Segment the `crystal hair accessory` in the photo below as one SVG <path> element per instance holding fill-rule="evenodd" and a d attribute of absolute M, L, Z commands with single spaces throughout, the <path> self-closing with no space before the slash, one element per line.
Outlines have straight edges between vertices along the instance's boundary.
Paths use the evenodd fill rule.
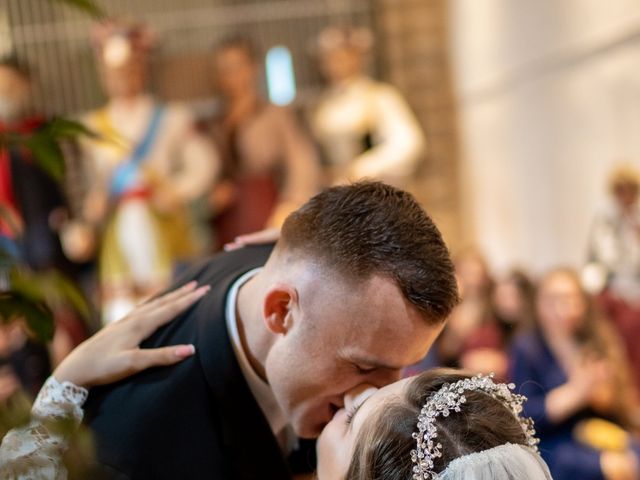
<path fill-rule="evenodd" d="M 418 417 L 417 430 L 412 436 L 416 441 L 416 448 L 410 453 L 413 464 L 413 480 L 427 480 L 439 478 L 434 469 L 434 459 L 442 456 L 442 445 L 437 440 L 438 435 L 435 421 L 439 416 L 448 417 L 452 412 L 461 412 L 461 406 L 468 401 L 464 392 L 475 391 L 480 391 L 503 403 L 514 415 L 521 425 L 529 446 L 537 451 L 537 445 L 539 441 L 535 436 L 535 432 L 532 419 L 520 416 L 523 410 L 522 406 L 527 397 L 511 392 L 515 388 L 515 384 L 494 383 L 493 374 L 487 375 L 479 375 L 461 380 L 451 384 L 445 384 L 435 393 L 428 398 Z"/>

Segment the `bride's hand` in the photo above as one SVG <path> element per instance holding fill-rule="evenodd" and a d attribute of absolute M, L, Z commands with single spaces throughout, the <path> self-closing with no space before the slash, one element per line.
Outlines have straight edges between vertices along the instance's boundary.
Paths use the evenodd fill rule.
<path fill-rule="evenodd" d="M 86 388 L 115 382 L 150 367 L 170 365 L 179 362 L 195 353 L 194 345 L 177 345 L 151 349 L 140 349 L 139 344 L 156 330 L 189 307 L 209 290 L 209 286 L 197 287 L 196 282 L 190 282 L 182 287 L 137 307 L 124 318 L 106 327 L 81 344 L 66 357 L 54 371 L 53 376 L 60 382 L 68 381 Z"/>
<path fill-rule="evenodd" d="M 280 230 L 276 228 L 272 228 L 238 236 L 231 242 L 224 245 L 224 251 L 232 251 L 250 245 L 258 245 L 270 243 L 277 241 L 280 236 Z"/>

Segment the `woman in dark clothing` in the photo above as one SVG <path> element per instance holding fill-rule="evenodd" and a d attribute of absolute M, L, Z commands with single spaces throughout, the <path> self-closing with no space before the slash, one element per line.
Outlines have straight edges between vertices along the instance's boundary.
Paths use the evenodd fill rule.
<path fill-rule="evenodd" d="M 541 282 L 536 299 L 536 326 L 533 333 L 521 336 L 514 343 L 511 358 L 511 375 L 517 386 L 517 391 L 529 398 L 525 406 L 526 414 L 534 419 L 541 440 L 540 449 L 555 479 L 637 479 L 639 474 L 640 443 L 632 436 L 634 410 L 637 406 L 629 377 L 626 360 L 618 340 L 608 327 L 596 314 L 574 271 L 558 269 L 547 274 Z"/>

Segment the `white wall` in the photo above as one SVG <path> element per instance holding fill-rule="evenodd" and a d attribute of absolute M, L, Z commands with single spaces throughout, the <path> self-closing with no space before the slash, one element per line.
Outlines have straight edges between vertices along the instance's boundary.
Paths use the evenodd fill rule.
<path fill-rule="evenodd" d="M 477 245 L 485 251 L 491 263 L 499 270 L 515 264 L 538 272 L 557 264 L 580 265 L 584 259 L 587 234 L 593 213 L 606 199 L 605 180 L 611 166 L 622 157 L 640 165 L 640 0 L 449 0 L 452 59 L 459 106 L 462 147 L 461 177 L 465 220 Z"/>

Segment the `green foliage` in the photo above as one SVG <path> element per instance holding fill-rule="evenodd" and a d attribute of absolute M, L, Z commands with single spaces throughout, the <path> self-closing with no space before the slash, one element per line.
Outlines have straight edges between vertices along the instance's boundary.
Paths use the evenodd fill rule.
<path fill-rule="evenodd" d="M 94 437 L 91 431 L 88 427 L 81 425 L 79 429 L 76 429 L 70 437 L 69 447 L 64 456 L 64 463 L 67 469 L 69 480 L 84 480 L 88 478 L 92 478 L 91 472 L 93 467 L 95 466 L 96 452 Z"/>
<path fill-rule="evenodd" d="M 65 171 L 65 165 L 64 156 L 60 146 L 54 138 L 42 133 L 37 132 L 23 139 L 22 146 L 30 152 L 33 156 L 34 161 L 47 173 L 52 177 L 59 181 L 63 178 Z"/>
<path fill-rule="evenodd" d="M 53 138 L 60 140 L 65 139 L 73 139 L 82 136 L 87 136 L 96 138 L 96 134 L 81 123 L 76 121 L 61 117 L 54 117 L 43 130 Z"/>
<path fill-rule="evenodd" d="M 53 334 L 53 319 L 52 310 L 59 306 L 70 305 L 87 321 L 90 316 L 90 308 L 81 292 L 72 281 L 58 271 L 53 269 L 41 272 L 34 272 L 21 264 L 20 259 L 13 256 L 11 251 L 6 250 L 0 245 L 0 322 L 8 322 L 18 319 L 25 319 L 30 328 L 42 340 L 50 340 Z M 11 228 L 10 216 L 0 204 L 0 219 L 5 220 Z M 19 235 L 18 229 L 12 229 L 15 235 Z"/>
<path fill-rule="evenodd" d="M 0 438 L 2 438 L 10 429 L 22 426 L 30 421 L 31 400 L 26 393 L 19 391 L 11 396 L 5 403 L 0 403 Z"/>
<path fill-rule="evenodd" d="M 23 319 L 30 329 L 43 341 L 52 339 L 54 331 L 54 321 L 51 308 L 62 303 L 71 305 L 87 319 L 89 315 L 89 308 L 82 295 L 72 282 L 55 270 L 37 274 L 20 265 L 10 253 L 0 248 L 0 279 L 8 282 L 10 290 L 0 292 L 0 324 Z M 29 134 L 0 132 L 0 149 L 9 148 L 24 149 L 31 152 L 35 162 L 54 179 L 62 180 L 65 170 L 65 163 L 60 141 L 95 135 L 79 123 L 65 118 L 55 118 L 38 130 Z M 93 436 L 85 429 L 76 430 L 72 423 L 62 421 L 56 426 L 47 424 L 47 428 L 61 428 L 70 441 L 65 459 L 70 479 L 88 478 L 87 473 L 94 457 Z M 30 399 L 22 392 L 18 392 L 5 402 L 0 403 L 0 441 L 9 429 L 26 424 L 30 418 Z M 103 10 L 92 0 L 46 0 L 50 2 L 68 5 L 98 19 L 106 17 Z M 0 218 L 11 221 L 5 209 L 0 205 Z"/>
<path fill-rule="evenodd" d="M 90 310 L 84 298 L 73 282 L 58 271 L 54 270 L 50 270 L 46 272 L 35 273 L 25 269 L 14 269 L 10 277 L 10 282 L 13 288 L 32 298 L 37 301 L 42 301 L 53 306 L 64 304 L 69 304 L 84 317 L 88 318 L 90 314 Z"/>
<path fill-rule="evenodd" d="M 0 292 L 0 321 L 7 323 L 17 320 L 24 319 L 29 327 L 38 338 L 47 341 L 52 340 L 54 331 L 53 315 L 48 306 L 43 302 L 35 300 L 15 291 Z"/>
<path fill-rule="evenodd" d="M 87 320 L 90 315 L 90 309 L 81 293 L 70 280 L 60 273 L 54 270 L 36 273 L 30 271 L 8 252 L 0 248 L 0 275 L 4 275 L 8 285 L 9 291 L 0 291 L 0 322 L 9 322 L 20 319 L 25 321 L 34 334 L 42 341 L 48 341 L 52 339 L 54 331 L 54 321 L 52 309 L 60 305 L 70 305 Z M 61 142 L 75 139 L 81 136 L 95 137 L 96 135 L 80 123 L 69 119 L 57 117 L 51 120 L 38 129 L 30 133 L 8 132 L 0 132 L 0 148 L 21 149 L 31 153 L 33 161 L 37 164 L 49 175 L 57 181 L 61 181 L 65 173 L 65 159 L 61 146 Z M 12 217 L 4 207 L 0 204 L 0 217 L 13 231 L 16 236 L 20 234 L 19 229 L 12 222 Z"/>
<path fill-rule="evenodd" d="M 60 305 L 70 305 L 86 319 L 90 317 L 90 310 L 83 296 L 70 280 L 55 270 L 37 273 L 30 271 L 8 252 L 0 248 L 0 272 L 8 284 L 9 291 L 0 291 L 0 322 L 9 322 L 23 319 L 35 335 L 43 341 L 51 341 L 54 331 L 54 322 L 52 309 Z M 23 149 L 31 153 L 34 162 L 55 180 L 61 181 L 65 172 L 65 161 L 60 142 L 77 138 L 82 135 L 94 137 L 93 133 L 77 121 L 61 118 L 55 118 L 32 133 L 0 132 L 0 148 Z M 19 229 L 12 222 L 12 218 L 4 207 L 0 204 L 0 216 L 13 231 L 14 235 L 20 235 Z"/>
<path fill-rule="evenodd" d="M 48 1 L 56 3 L 64 4 L 77 9 L 97 19 L 104 18 L 106 13 L 99 7 L 97 3 L 92 0 L 48 0 Z"/>
<path fill-rule="evenodd" d="M 90 316 L 90 308 L 82 294 L 72 281 L 56 270 L 51 270 L 43 272 L 33 272 L 23 265 L 7 251 L 0 247 L 0 280 L 8 285 L 4 291 L 0 290 L 0 322 L 6 323 L 18 320 L 24 320 L 32 332 L 42 341 L 48 341 L 52 339 L 54 331 L 54 319 L 52 310 L 59 306 L 70 305 L 87 321 Z M 4 218 L 2 208 L 0 208 L 0 218 Z"/>
<path fill-rule="evenodd" d="M 56 180 L 61 181 L 65 172 L 65 161 L 63 152 L 60 146 L 62 142 L 75 139 L 84 136 L 96 139 L 97 135 L 78 122 L 65 118 L 55 117 L 40 128 L 30 133 L 0 132 L 0 147 L 15 149 L 23 149 L 31 153 L 35 162 L 49 175 Z"/>
<path fill-rule="evenodd" d="M 9 271 L 8 279 L 10 287 L 8 291 L 0 292 L 0 321 L 7 323 L 19 319 L 24 319 L 32 332 L 41 340 L 48 341 L 52 339 L 54 331 L 54 326 L 52 309 L 61 305 L 70 305 L 87 320 L 90 315 L 90 309 L 83 296 L 73 283 L 62 274 L 54 270 L 36 273 L 14 265 Z"/>

